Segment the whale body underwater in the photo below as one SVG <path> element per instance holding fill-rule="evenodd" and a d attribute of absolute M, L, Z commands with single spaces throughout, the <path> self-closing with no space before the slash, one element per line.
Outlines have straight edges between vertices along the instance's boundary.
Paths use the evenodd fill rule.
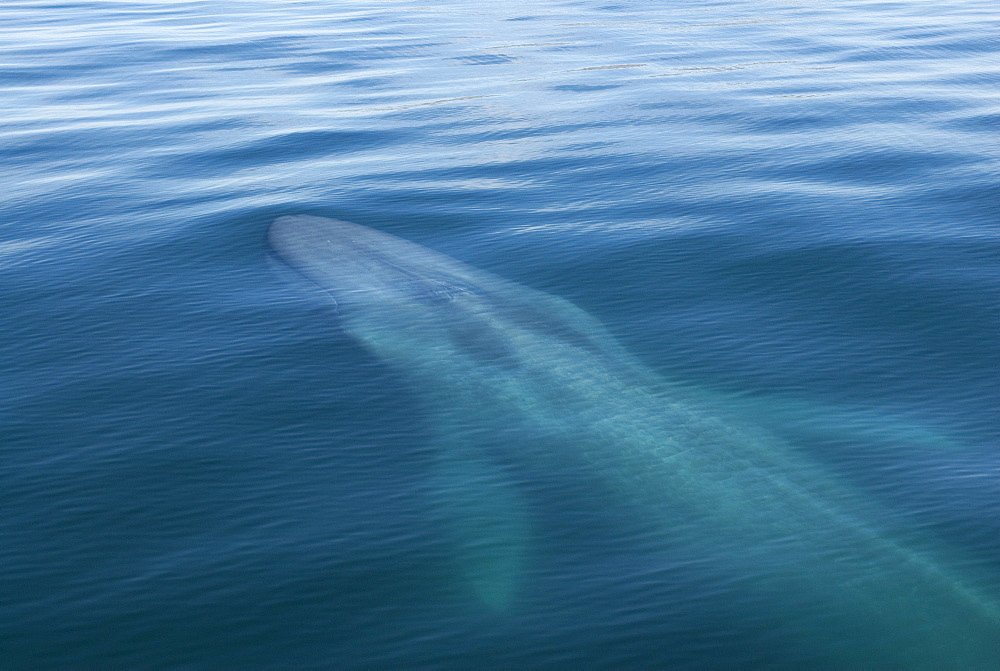
<path fill-rule="evenodd" d="M 271 249 L 286 263 L 331 295 L 343 329 L 382 359 L 411 376 L 433 415 L 439 466 L 432 480 L 445 534 L 453 545 L 459 582 L 487 609 L 502 613 L 516 610 L 527 548 L 545 541 L 532 535 L 528 500 L 507 468 L 513 461 L 557 477 L 585 477 L 662 527 L 665 547 L 681 548 L 736 576 L 727 583 L 733 591 L 754 596 L 770 621 L 791 623 L 789 637 L 805 623 L 828 632 L 828 643 L 809 652 L 817 668 L 880 668 L 977 669 L 1000 668 L 1000 613 L 995 598 L 967 568 L 915 532 L 888 530 L 866 499 L 776 433 L 742 421 L 684 394 L 670 395 L 670 385 L 630 356 L 594 318 L 563 299 L 513 283 L 401 238 L 360 225 L 316 216 L 296 215 L 277 218 L 267 232 Z"/>

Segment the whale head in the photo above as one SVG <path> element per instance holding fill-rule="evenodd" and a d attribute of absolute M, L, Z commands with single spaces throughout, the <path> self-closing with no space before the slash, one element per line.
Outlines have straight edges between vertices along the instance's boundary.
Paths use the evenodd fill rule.
<path fill-rule="evenodd" d="M 469 279 L 460 276 L 474 270 L 463 266 L 454 260 L 416 244 L 377 230 L 348 222 L 310 215 L 282 216 L 273 222 L 268 233 L 269 244 L 281 259 L 330 293 L 340 305 L 399 305 L 415 301 L 423 306 L 452 298 L 457 294 L 471 292 Z"/>
<path fill-rule="evenodd" d="M 483 335 L 490 330 L 488 315 L 495 298 L 482 287 L 504 281 L 422 246 L 365 226 L 317 216 L 293 215 L 277 218 L 270 227 L 267 238 L 275 254 L 288 265 L 321 287 L 336 301 L 342 325 L 347 332 L 380 354 L 392 358 L 422 356 L 441 349 L 464 344 L 455 334 L 475 333 L 478 343 L 500 342 Z"/>
<path fill-rule="evenodd" d="M 409 241 L 357 224 L 316 216 L 294 215 L 277 218 L 267 233 L 271 248 L 282 261 L 321 287 L 336 301 L 342 328 L 382 358 L 418 368 L 461 370 L 460 377 L 477 366 L 480 371 L 517 368 L 525 359 L 566 356 L 575 361 L 594 355 L 624 365 L 628 357 L 594 319 L 565 300 L 506 280 Z"/>

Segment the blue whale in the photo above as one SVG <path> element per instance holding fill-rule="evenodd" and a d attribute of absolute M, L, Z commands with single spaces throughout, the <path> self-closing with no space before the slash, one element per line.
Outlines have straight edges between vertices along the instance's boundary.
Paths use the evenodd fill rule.
<path fill-rule="evenodd" d="M 412 376 L 434 413 L 440 444 L 440 468 L 434 484 L 463 581 L 482 602 L 499 611 L 515 607 L 527 547 L 543 539 L 533 539 L 527 500 L 508 471 L 511 461 L 527 464 L 536 472 L 581 474 L 603 488 L 602 494 L 632 506 L 662 529 L 665 546 L 682 548 L 731 573 L 730 589 L 753 596 L 772 620 L 790 623 L 789 630 L 828 630 L 825 648 L 813 651 L 815 668 L 1000 669 L 1000 609 L 967 568 L 918 533 L 893 529 L 864 497 L 776 434 L 683 394 L 670 395 L 671 386 L 631 357 L 595 319 L 563 299 L 513 283 L 406 240 L 358 224 L 299 214 L 277 218 L 269 228 L 269 243 L 279 258 L 333 296 L 344 329 L 378 356 Z"/>

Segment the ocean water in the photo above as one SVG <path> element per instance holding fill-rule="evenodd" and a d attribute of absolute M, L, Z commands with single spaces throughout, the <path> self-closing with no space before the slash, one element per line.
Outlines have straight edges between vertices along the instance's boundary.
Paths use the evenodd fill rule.
<path fill-rule="evenodd" d="M 0 561 L 0 666 L 7 668 L 791 668 L 839 666 L 818 610 L 775 616 L 771 602 L 726 590 L 741 566 L 705 568 L 669 539 L 629 525 L 635 510 L 582 492 L 575 467 L 523 474 L 533 529 L 523 577 L 510 603 L 493 609 L 464 593 L 432 502 L 439 428 L 413 378 L 348 337 L 330 301 L 276 272 L 264 235 L 276 215 L 307 213 L 352 221 L 400 236 L 507 279 L 567 299 L 596 318 L 648 369 L 729 407 L 790 408 L 816 427 L 795 448 L 878 507 L 892 524 L 947 548 L 955 568 L 1000 601 L 1000 16 L 992 1 L 787 3 L 777 0 L 603 2 L 546 0 L 529 3 L 280 0 L 230 1 L 9 0 L 0 6 L 0 362 Z M 743 410 L 764 425 L 781 412 Z"/>

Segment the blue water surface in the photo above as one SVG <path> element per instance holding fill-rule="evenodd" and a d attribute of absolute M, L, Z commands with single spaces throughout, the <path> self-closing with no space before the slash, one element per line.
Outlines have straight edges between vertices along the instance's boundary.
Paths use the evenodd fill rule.
<path fill-rule="evenodd" d="M 469 1 L 183 0 L 9 0 L 0 6 L 0 263 L 2 391 L 0 665 L 6 668 L 801 668 L 815 651 L 807 627 L 793 636 L 754 624 L 759 604 L 734 605 L 664 543 L 628 528 L 629 513 L 578 496 L 569 473 L 541 474 L 548 497 L 532 509 L 536 540 L 520 597 L 501 613 L 465 598 L 427 496 L 438 433 L 417 384 L 346 336 L 329 301 L 276 273 L 264 241 L 276 215 L 308 213 L 354 221 L 406 238 L 511 280 L 566 298 L 598 319 L 652 371 L 724 399 L 790 399 L 820 416 L 862 416 L 889 427 L 870 443 L 825 432 L 801 448 L 910 528 L 938 539 L 989 585 L 1000 583 L 1000 15 L 993 0 L 789 3 L 782 0 L 482 3 Z"/>

